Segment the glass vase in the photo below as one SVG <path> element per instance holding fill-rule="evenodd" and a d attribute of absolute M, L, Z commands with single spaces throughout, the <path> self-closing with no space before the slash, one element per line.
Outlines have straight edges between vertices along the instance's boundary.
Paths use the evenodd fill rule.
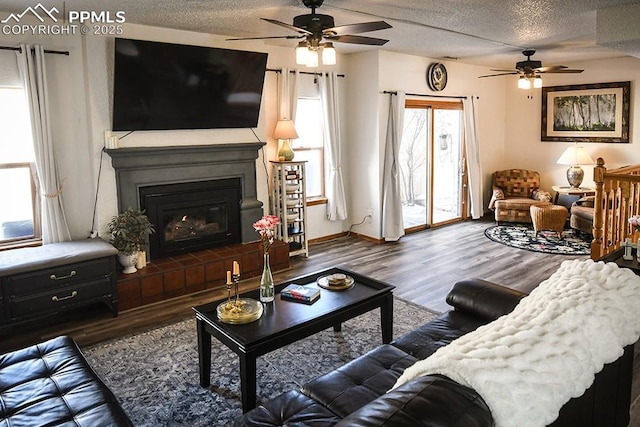
<path fill-rule="evenodd" d="M 274 299 L 275 294 L 274 283 L 270 267 L 269 260 L 269 252 L 263 254 L 263 258 L 264 264 L 260 282 L 260 301 L 265 303 L 272 302 Z"/>

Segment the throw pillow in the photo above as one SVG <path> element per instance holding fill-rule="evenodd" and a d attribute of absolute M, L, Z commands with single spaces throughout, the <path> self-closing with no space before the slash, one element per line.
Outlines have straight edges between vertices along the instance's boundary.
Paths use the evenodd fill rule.
<path fill-rule="evenodd" d="M 501 188 L 497 187 L 493 187 L 493 191 L 489 206 L 487 207 L 491 210 L 495 210 L 495 203 L 498 199 L 499 200 L 505 199 L 504 191 Z"/>
<path fill-rule="evenodd" d="M 534 190 L 532 196 L 533 199 L 545 202 L 551 202 L 552 198 L 551 194 L 549 192 L 541 190 Z"/>

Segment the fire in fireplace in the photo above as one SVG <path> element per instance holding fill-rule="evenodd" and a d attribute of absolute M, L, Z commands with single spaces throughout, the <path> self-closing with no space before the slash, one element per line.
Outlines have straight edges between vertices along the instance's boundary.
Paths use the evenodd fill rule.
<path fill-rule="evenodd" d="M 240 218 L 241 184 L 240 178 L 230 178 L 193 182 L 145 186 L 139 188 L 141 206 L 146 212 L 156 231 L 149 239 L 149 257 L 153 259 L 240 242 Z"/>

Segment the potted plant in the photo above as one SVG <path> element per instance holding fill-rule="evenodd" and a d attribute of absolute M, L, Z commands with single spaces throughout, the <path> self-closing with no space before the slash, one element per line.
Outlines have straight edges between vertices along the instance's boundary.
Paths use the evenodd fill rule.
<path fill-rule="evenodd" d="M 146 246 L 148 235 L 155 231 L 147 216 L 141 211 L 129 207 L 127 210 L 112 218 L 107 227 L 110 235 L 110 242 L 119 252 L 119 261 L 125 268 L 124 273 L 133 273 L 137 271 L 135 266 L 138 258 L 138 253 Z"/>

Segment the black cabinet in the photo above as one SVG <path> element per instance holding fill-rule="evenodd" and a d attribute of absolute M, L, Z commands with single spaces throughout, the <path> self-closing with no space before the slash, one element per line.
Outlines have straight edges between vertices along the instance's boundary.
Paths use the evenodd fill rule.
<path fill-rule="evenodd" d="M 10 275 L 0 278 L 2 289 L 0 297 L 0 325 L 4 326 L 18 323 L 53 314 L 57 312 L 79 306 L 100 302 L 106 303 L 116 317 L 118 313 L 116 281 L 116 256 L 109 256 L 100 258 Z"/>

